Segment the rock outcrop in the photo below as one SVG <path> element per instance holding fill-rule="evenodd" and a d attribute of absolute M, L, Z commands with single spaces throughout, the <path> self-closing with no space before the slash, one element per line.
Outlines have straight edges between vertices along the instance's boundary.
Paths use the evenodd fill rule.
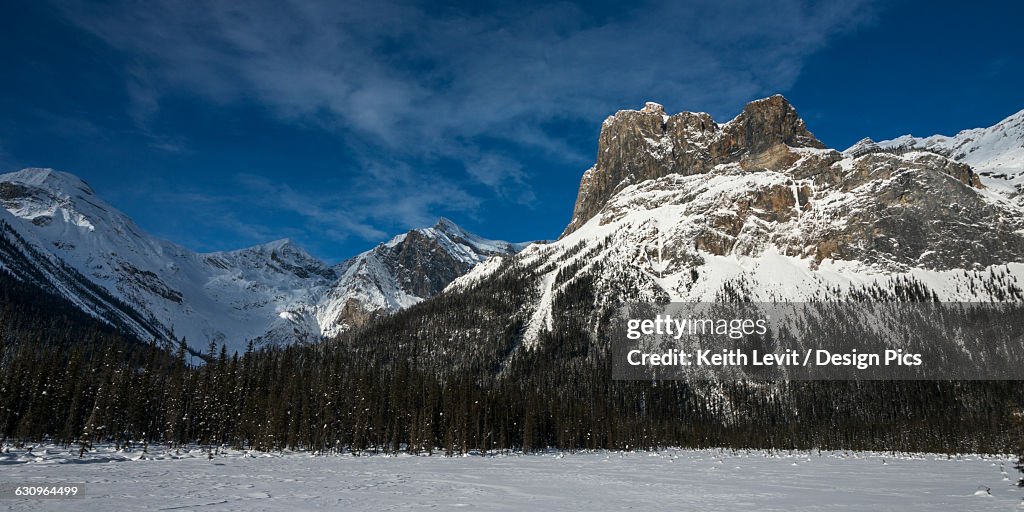
<path fill-rule="evenodd" d="M 788 148 L 824 148 L 823 144 L 814 137 L 796 111 L 781 94 L 749 103 L 739 116 L 724 125 L 717 124 L 708 113 L 685 112 L 668 117 L 660 104 L 648 103 L 641 111 L 623 110 L 608 118 L 602 126 L 596 164 L 583 175 L 572 219 L 562 236 L 569 234 L 595 215 L 612 195 L 624 186 L 673 174 L 688 175 L 706 173 L 719 164 L 738 163 L 749 169 L 778 169 L 787 167 L 797 160 L 798 156 L 790 152 Z M 837 160 L 841 157 L 837 152 L 833 158 Z"/>

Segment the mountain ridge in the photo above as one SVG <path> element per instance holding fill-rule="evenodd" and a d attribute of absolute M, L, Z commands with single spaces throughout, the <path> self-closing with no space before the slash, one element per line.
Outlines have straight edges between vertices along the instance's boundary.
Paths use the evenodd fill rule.
<path fill-rule="evenodd" d="M 584 287 L 594 302 L 584 306 L 598 313 L 620 300 L 837 300 L 868 296 L 884 298 L 928 297 L 940 300 L 1004 300 L 1020 296 L 1024 270 L 1024 211 L 1016 190 L 1005 186 L 1003 151 L 985 151 L 992 140 L 1012 139 L 1022 125 L 1012 115 L 997 128 L 964 130 L 960 141 L 980 147 L 959 158 L 948 138 L 932 144 L 918 139 L 877 143 L 866 139 L 844 152 L 823 146 L 785 98 L 778 95 L 749 103 L 737 117 L 720 125 L 704 112 L 667 115 L 659 104 L 646 103 L 641 110 L 621 110 L 603 122 L 596 164 L 583 174 L 573 216 L 559 240 L 549 244 L 517 244 L 480 238 L 442 217 L 434 226 L 409 230 L 334 266 L 326 264 L 285 239 L 233 251 L 200 254 L 144 235 L 134 222 L 95 196 L 88 184 L 69 174 L 35 168 L 0 176 L 0 198 L 11 226 L 6 259 L 29 278 L 32 257 L 53 290 L 79 290 L 99 285 L 103 294 L 80 292 L 76 303 L 153 336 L 186 337 L 192 342 L 312 342 L 339 335 L 383 315 L 443 294 L 456 302 L 463 292 L 526 278 L 517 321 L 524 347 L 532 346 L 559 324 L 560 304 Z M 119 309 L 120 300 L 138 307 L 129 313 Z M 588 325 L 597 330 L 600 316 L 595 312 Z M 15 252 L 32 253 L 19 260 Z"/>
<path fill-rule="evenodd" d="M 953 136 L 935 135 L 924 137 L 916 137 L 909 134 L 875 143 L 880 148 L 902 150 L 916 149 L 933 151 L 948 157 L 953 160 L 971 165 L 982 176 L 986 179 L 988 185 L 1005 195 L 1019 201 L 1024 190 L 1024 108 L 989 127 L 962 130 Z"/>
<path fill-rule="evenodd" d="M 248 340 L 267 343 L 316 342 L 368 319 L 416 303 L 437 292 L 476 263 L 491 256 L 512 254 L 520 246 L 476 236 L 444 218 L 434 227 L 416 229 L 392 239 L 394 248 L 409 249 L 421 234 L 420 253 L 414 258 L 383 260 L 367 276 L 342 264 L 328 265 L 286 238 L 236 250 L 199 253 L 147 234 L 127 216 L 98 197 L 88 183 L 69 173 L 42 168 L 30 168 L 0 176 L 0 202 L 8 240 L 7 271 L 38 285 L 63 294 L 89 314 L 128 329 L 139 339 L 159 339 L 167 343 L 181 337 L 201 351 L 208 342 L 227 343 L 234 349 L 241 349 Z M 353 258 L 359 258 L 380 249 L 384 244 Z M 409 268 L 391 267 L 403 263 L 413 265 Z M 344 288 L 359 283 L 358 291 Z M 347 307 L 350 315 L 338 314 Z"/>

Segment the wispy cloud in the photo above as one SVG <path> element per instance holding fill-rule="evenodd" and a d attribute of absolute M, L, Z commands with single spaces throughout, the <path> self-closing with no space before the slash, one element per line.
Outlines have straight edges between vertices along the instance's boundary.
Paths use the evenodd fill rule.
<path fill-rule="evenodd" d="M 387 208 L 360 206 L 351 212 L 330 201 L 317 201 L 282 184 L 249 182 L 282 199 L 280 206 L 363 237 L 378 237 L 380 221 L 415 224 L 433 216 L 439 205 L 471 211 L 482 202 L 468 191 L 470 183 L 505 199 L 529 205 L 535 198 L 529 169 L 515 154 L 527 151 L 580 167 L 593 156 L 582 154 L 550 125 L 554 122 L 594 123 L 616 109 L 637 106 L 646 98 L 664 102 L 671 108 L 735 112 L 745 100 L 791 87 L 805 59 L 835 36 L 857 28 L 871 18 L 872 7 L 865 1 L 815 3 L 797 0 L 774 2 L 701 1 L 681 3 L 659 2 L 602 13 L 576 3 L 518 3 L 493 11 L 397 1 L 315 1 L 187 2 L 154 0 L 148 2 L 63 4 L 65 17 L 126 54 L 130 116 L 143 128 L 160 112 L 163 99 L 171 94 L 191 94 L 218 105 L 256 102 L 282 121 L 334 132 L 361 155 L 359 201 L 387 200 Z M 414 167 L 441 159 L 461 163 L 463 176 L 436 179 L 426 191 Z M 513 150 L 491 152 L 488 140 Z M 413 193 L 394 205 L 398 193 Z M 168 137 L 169 148 L 181 145 Z"/>
<path fill-rule="evenodd" d="M 272 211 L 279 211 L 297 215 L 305 220 L 313 228 L 324 234 L 330 239 L 338 241 L 345 240 L 351 234 L 367 239 L 380 239 L 388 234 L 365 222 L 366 216 L 365 212 L 348 210 L 341 204 L 336 204 L 337 198 L 327 194 L 313 195 L 306 193 L 298 193 L 288 184 L 270 180 L 261 176 L 242 174 L 237 177 L 238 183 L 244 187 L 242 198 L 251 203 L 254 197 L 261 197 L 265 200 L 255 202 L 256 206 Z"/>
<path fill-rule="evenodd" d="M 480 206 L 480 200 L 459 187 L 448 184 L 443 180 L 425 185 L 424 178 L 411 167 L 399 164 L 397 168 L 370 165 L 367 176 L 359 178 L 341 193 L 297 189 L 292 185 L 253 174 L 239 173 L 230 178 L 231 185 L 219 187 L 219 193 L 186 183 L 168 183 L 163 179 L 144 179 L 137 183 L 134 193 L 143 194 L 162 211 L 173 205 L 188 205 L 188 216 L 164 219 L 161 235 L 201 250 L 230 249 L 284 237 L 296 238 L 317 254 L 332 262 L 351 255 L 336 251 L 340 244 L 353 241 L 380 241 L 396 233 L 383 230 L 377 226 L 425 226 L 436 222 L 436 213 L 471 212 Z M 231 240 L 210 237 L 210 232 L 231 233 Z M 387 187 L 379 187 L 379 179 L 389 179 Z M 267 222 L 276 218 L 288 218 L 289 222 Z M 196 230 L 195 225 L 218 228 Z"/>

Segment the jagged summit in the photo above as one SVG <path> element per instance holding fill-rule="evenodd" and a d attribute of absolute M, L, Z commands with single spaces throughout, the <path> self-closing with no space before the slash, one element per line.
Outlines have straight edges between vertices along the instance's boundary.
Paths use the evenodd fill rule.
<path fill-rule="evenodd" d="M 462 228 L 453 221 L 443 216 L 438 218 L 438 220 L 432 227 L 436 229 L 448 231 L 462 231 Z"/>
<path fill-rule="evenodd" d="M 277 240 L 238 250 L 205 254 L 207 261 L 214 261 L 230 267 L 274 272 L 284 274 L 291 274 L 303 279 L 309 279 L 316 278 L 332 282 L 337 276 L 333 269 L 321 260 L 311 255 L 303 248 L 287 237 Z M 256 277 L 253 281 L 258 281 L 262 278 Z"/>
<path fill-rule="evenodd" d="M 649 103 L 641 110 L 623 110 L 608 118 L 602 126 L 596 163 L 582 178 L 573 217 L 562 236 L 569 234 L 595 215 L 614 192 L 628 185 L 673 174 L 688 175 L 706 173 L 716 165 L 738 163 L 747 168 L 778 168 L 796 160 L 788 148 L 824 149 L 824 145 L 813 136 L 790 103 L 781 94 L 750 102 L 738 116 L 722 126 L 706 113 L 684 112 L 667 117 L 659 104 Z"/>
<path fill-rule="evenodd" d="M 517 251 L 527 244 L 521 243 L 512 243 L 501 240 L 493 240 L 485 238 L 468 231 L 445 217 L 441 217 L 433 227 L 415 230 L 427 236 L 436 238 L 440 236 L 445 239 L 442 243 L 450 242 L 462 247 L 449 249 L 453 254 L 464 252 L 467 258 L 476 262 L 481 261 L 480 255 L 486 257 L 496 255 L 507 255 Z M 465 248 L 471 249 L 465 252 Z"/>
<path fill-rule="evenodd" d="M 725 151 L 736 150 L 741 151 L 758 152 L 780 143 L 793 147 L 807 147 L 820 149 L 825 147 L 807 128 L 805 123 L 785 97 L 779 94 L 748 103 L 741 114 L 725 125 L 723 129 Z"/>
<path fill-rule="evenodd" d="M 293 241 L 289 238 L 283 238 L 275 240 L 260 245 L 259 247 L 264 248 L 271 250 L 278 250 L 286 247 L 287 246 L 294 246 Z"/>
<path fill-rule="evenodd" d="M 414 231 L 431 236 L 437 236 L 441 235 L 457 239 L 463 239 L 468 241 L 485 240 L 480 237 L 466 230 L 448 218 L 440 217 L 436 223 L 432 227 L 426 228 L 419 228 Z"/>

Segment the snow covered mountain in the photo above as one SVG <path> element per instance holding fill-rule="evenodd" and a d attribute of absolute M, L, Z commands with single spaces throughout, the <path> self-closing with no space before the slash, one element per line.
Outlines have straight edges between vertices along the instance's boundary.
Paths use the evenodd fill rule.
<path fill-rule="evenodd" d="M 434 227 L 413 230 L 398 236 L 338 265 L 335 269 L 340 276 L 337 282 L 319 303 L 317 315 L 325 336 L 333 336 L 350 327 L 360 325 L 378 313 L 392 311 L 410 306 L 439 293 L 453 280 L 465 274 L 477 264 L 490 258 L 511 255 L 526 247 L 530 243 L 512 243 L 485 239 L 464 230 L 449 220 L 442 218 Z"/>
<path fill-rule="evenodd" d="M 129 218 L 99 198 L 87 184 L 73 175 L 48 169 L 27 169 L 0 176 L 0 266 L 17 277 L 67 298 L 86 313 L 123 328 L 143 339 L 157 339 L 167 343 L 183 337 L 193 348 L 201 350 L 210 342 L 227 343 L 230 349 L 243 349 L 248 339 L 260 343 L 312 342 L 343 330 L 372 315 L 401 308 L 429 297 L 488 256 L 512 254 L 522 246 L 480 238 L 443 219 L 437 226 L 411 231 L 335 267 L 326 265 L 286 239 L 236 251 L 201 254 L 145 233 Z"/>
<path fill-rule="evenodd" d="M 935 135 L 923 138 L 906 135 L 890 140 L 874 143 L 880 148 L 893 150 L 924 149 L 936 152 L 959 162 L 966 163 L 976 170 L 987 186 L 1008 196 L 1020 199 L 1024 186 L 1024 109 L 987 128 L 977 128 L 962 131 L 953 136 Z"/>
<path fill-rule="evenodd" d="M 707 114 L 686 112 L 668 117 L 660 105 L 649 103 L 640 111 L 621 111 L 603 122 L 596 164 L 583 175 L 573 218 L 558 242 L 528 247 L 506 264 L 481 265 L 449 286 L 448 294 L 467 293 L 514 279 L 527 279 L 535 293 L 524 297 L 520 309 L 523 347 L 534 345 L 548 333 L 558 337 L 559 326 L 586 324 L 595 337 L 602 316 L 621 301 L 808 301 L 846 299 L 984 301 L 1024 299 L 1024 207 L 987 183 L 1015 161 L 1009 156 L 985 159 L 987 176 L 980 177 L 959 153 L 948 156 L 914 149 L 837 152 L 818 141 L 783 96 L 750 102 L 738 117 L 720 126 Z M 979 148 L 966 155 L 1009 155 L 990 147 L 1010 137 L 982 132 L 973 139 Z M 583 312 L 588 318 L 565 318 Z"/>
<path fill-rule="evenodd" d="M 842 153 L 821 144 L 783 96 L 750 102 L 738 117 L 721 125 L 704 112 L 667 115 L 659 104 L 618 112 L 603 123 L 596 164 L 583 174 L 573 216 L 561 238 L 551 244 L 512 244 L 480 238 L 443 219 L 434 227 L 412 230 L 340 264 L 329 267 L 286 240 L 237 251 L 202 254 L 150 237 L 73 175 L 35 168 L 0 176 L 0 266 L 22 279 L 68 298 L 86 312 L 145 337 L 167 340 L 184 337 L 197 349 L 214 340 L 238 349 L 249 339 L 262 343 L 307 342 L 340 334 L 383 313 L 409 307 L 443 291 L 447 306 L 472 309 L 480 290 L 496 290 L 498 303 L 516 302 L 515 311 L 496 319 L 526 347 L 537 343 L 569 321 L 584 323 L 595 336 L 603 314 L 622 301 L 799 300 L 865 299 L 986 301 L 1024 300 L 1024 211 L 1019 188 L 1023 112 L 991 128 L 965 131 L 955 137 L 904 138 L 876 143 L 867 139 Z M 479 327 L 445 332 L 436 341 L 478 341 Z"/>

